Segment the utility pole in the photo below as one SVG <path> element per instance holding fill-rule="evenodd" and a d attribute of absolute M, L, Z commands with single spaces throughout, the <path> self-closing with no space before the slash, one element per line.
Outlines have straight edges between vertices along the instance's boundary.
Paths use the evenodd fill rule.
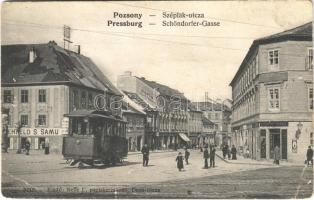
<path fill-rule="evenodd" d="M 18 140 L 18 149 L 16 153 L 19 154 L 21 153 L 21 129 L 23 126 L 24 125 L 20 123 L 22 122 L 18 122 L 17 125 Z"/>

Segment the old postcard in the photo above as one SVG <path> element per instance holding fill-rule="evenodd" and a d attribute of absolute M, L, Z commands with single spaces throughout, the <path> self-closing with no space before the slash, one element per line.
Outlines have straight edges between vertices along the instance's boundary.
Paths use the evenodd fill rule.
<path fill-rule="evenodd" d="M 3 2 L 1 13 L 1 96 L 2 126 L 1 149 L 1 191 L 5 198 L 75 198 L 210 199 L 300 199 L 311 198 L 313 191 L 313 62 L 312 25 L 312 2 L 305 0 L 294 1 L 283 0 L 279 1 L 139 1 Z"/>

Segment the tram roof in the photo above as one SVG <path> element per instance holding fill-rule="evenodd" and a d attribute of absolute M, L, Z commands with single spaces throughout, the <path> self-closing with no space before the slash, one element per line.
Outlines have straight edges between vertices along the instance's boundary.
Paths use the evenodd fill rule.
<path fill-rule="evenodd" d="M 88 110 L 76 110 L 69 113 L 70 114 L 65 114 L 66 117 L 80 117 L 97 118 L 104 118 L 118 121 L 122 122 L 126 122 L 125 121 L 117 118 L 110 113 L 112 112 L 106 111 Z"/>

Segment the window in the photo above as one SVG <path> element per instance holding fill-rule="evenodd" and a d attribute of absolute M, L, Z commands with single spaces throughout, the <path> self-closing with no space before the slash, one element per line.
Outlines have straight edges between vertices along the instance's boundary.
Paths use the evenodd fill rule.
<path fill-rule="evenodd" d="M 77 90 L 73 90 L 73 102 L 74 110 L 79 109 L 79 105 L 78 92 Z"/>
<path fill-rule="evenodd" d="M 313 88 L 309 88 L 309 94 L 308 98 L 309 104 L 309 109 L 312 110 L 313 110 Z"/>
<path fill-rule="evenodd" d="M 88 96 L 88 107 L 89 109 L 93 109 L 93 97 L 91 93 L 89 93 Z"/>
<path fill-rule="evenodd" d="M 82 108 L 86 108 L 87 104 L 87 98 L 86 93 L 87 92 L 83 91 L 81 93 L 81 106 Z"/>
<path fill-rule="evenodd" d="M 28 126 L 28 115 L 21 115 L 21 125 L 26 126 Z"/>
<path fill-rule="evenodd" d="M 38 92 L 38 102 L 41 103 L 45 103 L 46 101 L 46 90 L 42 89 L 41 88 Z"/>
<path fill-rule="evenodd" d="M 46 115 L 38 115 L 38 125 L 41 126 L 46 126 Z"/>
<path fill-rule="evenodd" d="M 271 67 L 271 70 L 276 70 L 278 68 L 279 60 L 279 51 L 277 50 L 270 50 L 268 53 L 268 63 Z"/>
<path fill-rule="evenodd" d="M 4 90 L 4 103 L 13 103 L 13 98 L 12 91 L 10 90 Z"/>
<path fill-rule="evenodd" d="M 21 103 L 28 103 L 28 90 L 21 90 Z"/>
<path fill-rule="evenodd" d="M 308 69 L 311 69 L 312 71 L 313 67 L 313 50 L 314 49 L 310 48 L 308 50 Z"/>
<path fill-rule="evenodd" d="M 279 88 L 271 88 L 268 90 L 268 94 L 269 108 L 271 110 L 279 110 L 280 106 L 280 99 L 279 92 Z"/>

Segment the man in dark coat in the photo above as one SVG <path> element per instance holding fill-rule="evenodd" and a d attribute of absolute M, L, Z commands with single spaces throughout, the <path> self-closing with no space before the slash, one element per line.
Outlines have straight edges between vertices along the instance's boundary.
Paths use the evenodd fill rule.
<path fill-rule="evenodd" d="M 227 158 L 226 157 L 227 152 L 226 145 L 223 145 L 222 151 L 223 155 L 223 159 Z"/>
<path fill-rule="evenodd" d="M 204 168 L 207 169 L 208 169 L 208 162 L 209 154 L 207 146 L 206 145 L 203 153 L 203 157 L 205 162 L 205 164 Z"/>
<path fill-rule="evenodd" d="M 27 155 L 29 155 L 30 145 L 30 143 L 28 139 L 27 139 L 25 143 L 26 156 Z"/>
<path fill-rule="evenodd" d="M 142 151 L 143 157 L 143 166 L 148 166 L 149 156 L 149 147 L 148 149 L 147 144 L 145 144 L 142 148 L 141 153 Z"/>
<path fill-rule="evenodd" d="M 308 145 L 307 155 L 306 153 L 307 159 L 307 165 L 309 166 L 310 161 L 312 166 L 313 166 L 313 150 L 310 145 L 309 147 Z"/>
<path fill-rule="evenodd" d="M 212 147 L 211 145 L 210 152 L 210 167 L 213 167 L 214 169 L 215 165 L 215 154 L 216 150 L 214 144 Z"/>
<path fill-rule="evenodd" d="M 232 156 L 232 160 L 237 160 L 237 159 L 236 155 L 237 151 L 234 145 L 232 145 L 231 152 Z"/>
<path fill-rule="evenodd" d="M 186 165 L 190 164 L 189 163 L 188 161 L 190 154 L 190 153 L 187 148 L 186 146 L 185 151 L 185 157 Z"/>

